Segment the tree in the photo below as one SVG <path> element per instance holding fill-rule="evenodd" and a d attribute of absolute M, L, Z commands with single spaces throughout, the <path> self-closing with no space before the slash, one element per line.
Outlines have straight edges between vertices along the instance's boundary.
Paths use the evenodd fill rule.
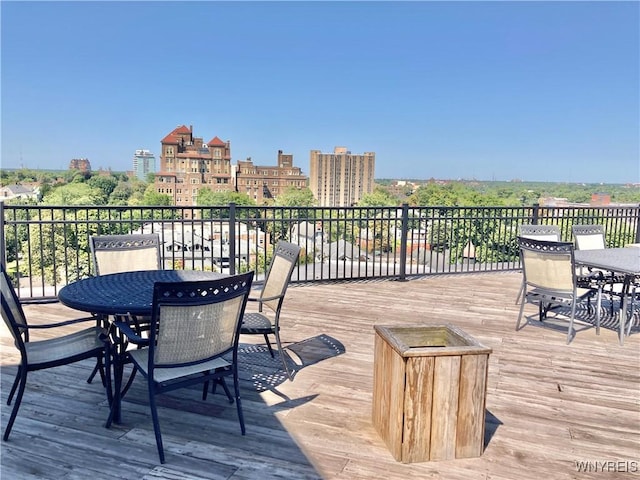
<path fill-rule="evenodd" d="M 363 196 L 356 206 L 367 207 L 371 207 L 398 206 L 398 200 L 392 195 L 391 195 L 387 189 L 381 186 L 376 186 L 373 193 L 363 195 Z"/>
<path fill-rule="evenodd" d="M 224 206 L 233 203 L 242 206 L 256 206 L 256 203 L 248 195 L 233 191 L 219 192 L 213 192 L 210 188 L 204 187 L 199 189 L 197 197 L 197 206 Z"/>
<path fill-rule="evenodd" d="M 58 186 L 51 191 L 43 198 L 42 203 L 46 205 L 102 205 L 106 204 L 106 199 L 103 192 L 99 189 L 93 188 L 86 183 L 69 183 L 69 184 Z"/>
<path fill-rule="evenodd" d="M 315 198 L 309 188 L 300 189 L 295 187 L 288 187 L 282 194 L 278 195 L 275 202 L 276 206 L 306 207 L 310 207 L 315 205 Z"/>
<path fill-rule="evenodd" d="M 171 196 L 165 194 L 161 194 L 156 191 L 154 185 L 149 185 L 146 189 L 143 196 L 142 201 L 142 205 L 155 206 L 171 206 L 173 203 Z"/>
<path fill-rule="evenodd" d="M 109 197 L 109 205 L 127 205 L 129 199 L 133 194 L 133 189 L 131 185 L 127 182 L 119 182 L 118 184 L 111 193 Z"/>
<path fill-rule="evenodd" d="M 111 194 L 118 184 L 118 181 L 115 177 L 111 176 L 93 175 L 87 182 L 88 185 L 94 188 L 96 188 L 102 191 L 105 198 L 108 199 Z"/>

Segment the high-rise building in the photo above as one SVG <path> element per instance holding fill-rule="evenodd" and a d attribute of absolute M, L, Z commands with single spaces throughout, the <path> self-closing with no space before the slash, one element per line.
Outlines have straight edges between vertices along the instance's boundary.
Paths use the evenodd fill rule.
<path fill-rule="evenodd" d="M 176 128 L 161 141 L 160 171 L 155 174 L 155 186 L 158 193 L 169 195 L 176 206 L 196 206 L 199 188 L 206 187 L 215 192 L 234 191 L 231 173 L 231 164 L 230 141 L 225 142 L 216 136 L 207 143 L 203 142 L 203 137 L 193 137 L 193 127 L 183 125 Z"/>
<path fill-rule="evenodd" d="M 142 181 L 146 181 L 149 173 L 155 173 L 156 169 L 156 159 L 153 153 L 148 150 L 141 149 L 135 151 L 133 159 L 133 172 L 136 177 Z"/>
<path fill-rule="evenodd" d="M 375 152 L 367 152 L 360 154 L 353 154 L 344 147 L 335 147 L 333 153 L 322 153 L 318 150 L 310 150 L 310 161 L 309 186 L 318 203 L 318 206 L 329 207 L 346 207 L 356 205 L 365 194 L 374 192 Z"/>
<path fill-rule="evenodd" d="M 250 157 L 245 161 L 238 161 L 235 171 L 235 180 L 236 190 L 240 193 L 245 193 L 258 204 L 263 204 L 266 200 L 273 199 L 289 188 L 294 187 L 299 189 L 306 188 L 308 177 L 302 174 L 301 169 L 293 166 L 293 155 L 289 154 L 283 154 L 282 150 L 278 150 L 277 166 L 260 166 L 254 165 Z"/>

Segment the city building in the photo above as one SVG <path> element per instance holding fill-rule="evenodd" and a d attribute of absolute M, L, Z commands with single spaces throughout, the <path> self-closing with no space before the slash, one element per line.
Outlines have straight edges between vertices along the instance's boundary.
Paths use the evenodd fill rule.
<path fill-rule="evenodd" d="M 333 153 L 322 153 L 318 150 L 311 150 L 310 158 L 309 186 L 317 201 L 318 206 L 329 207 L 346 207 L 356 205 L 365 194 L 374 192 L 375 152 L 367 152 L 360 154 L 353 154 L 344 147 L 335 147 Z"/>
<path fill-rule="evenodd" d="M 301 189 L 307 187 L 308 177 L 302 174 L 301 168 L 293 166 L 293 155 L 289 154 L 283 154 L 282 150 L 278 150 L 277 166 L 260 166 L 254 165 L 250 157 L 244 161 L 238 161 L 234 171 L 236 190 L 240 193 L 245 193 L 259 205 L 263 204 L 273 199 L 291 187 Z"/>
<path fill-rule="evenodd" d="M 91 173 L 91 165 L 89 160 L 85 158 L 78 159 L 71 159 L 69 166 L 69 170 L 78 170 L 83 173 Z"/>
<path fill-rule="evenodd" d="M 155 173 L 156 169 L 156 159 L 153 153 L 148 150 L 141 149 L 135 151 L 133 159 L 133 174 L 139 179 L 145 182 L 149 173 Z"/>
<path fill-rule="evenodd" d="M 158 193 L 169 195 L 176 206 L 196 206 L 198 193 L 201 188 L 206 187 L 215 192 L 233 191 L 235 189 L 232 182 L 230 142 L 225 142 L 216 136 L 205 143 L 202 137 L 194 137 L 193 128 L 183 125 L 176 128 L 161 140 L 160 168 L 155 177 L 155 188 Z"/>

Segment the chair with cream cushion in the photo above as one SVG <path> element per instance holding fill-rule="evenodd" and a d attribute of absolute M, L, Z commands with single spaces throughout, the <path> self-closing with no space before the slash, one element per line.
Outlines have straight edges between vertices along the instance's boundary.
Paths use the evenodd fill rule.
<path fill-rule="evenodd" d="M 567 343 L 571 342 L 575 334 L 573 327 L 577 304 L 582 301 L 588 301 L 592 296 L 596 295 L 596 333 L 599 334 L 600 324 L 601 287 L 585 288 L 578 287 L 575 264 L 573 243 L 538 240 L 518 237 L 518 242 L 523 270 L 523 300 L 521 304 L 516 330 L 520 329 L 525 306 L 528 303 L 538 304 L 539 320 L 544 321 L 550 308 L 557 305 L 570 307 L 570 312 L 567 339 Z"/>

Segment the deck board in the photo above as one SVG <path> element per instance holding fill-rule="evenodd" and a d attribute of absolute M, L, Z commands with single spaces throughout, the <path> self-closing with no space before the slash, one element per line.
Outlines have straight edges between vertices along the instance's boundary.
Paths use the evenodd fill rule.
<path fill-rule="evenodd" d="M 100 382 L 85 383 L 93 362 L 87 361 L 30 375 L 24 400 L 9 441 L 1 443 L 1 477 L 16 479 L 142 479 L 371 479 L 404 480 L 408 478 L 465 480 L 610 478 L 612 472 L 577 472 L 577 461 L 623 461 L 633 471 L 616 473 L 615 479 L 638 478 L 640 469 L 640 333 L 637 327 L 621 347 L 617 338 L 617 319 L 605 317 L 601 334 L 596 336 L 592 316 L 584 309 L 579 311 L 578 333 L 572 343 L 566 346 L 566 323 L 559 320 L 557 329 L 534 322 L 515 332 L 518 307 L 515 302 L 522 276 L 517 273 L 483 273 L 426 277 L 409 281 L 372 281 L 299 285 L 289 288 L 283 311 L 283 338 L 292 351 L 292 358 L 304 363 L 296 371 L 294 381 L 288 381 L 278 358 L 271 359 L 257 337 L 242 337 L 241 390 L 247 433 L 241 436 L 235 408 L 219 393 L 201 402 L 199 387 L 172 392 L 157 398 L 167 463 L 159 465 L 143 380 L 138 379 L 123 402 L 123 423 L 104 429 L 108 406 Z M 486 413 L 485 452 L 478 458 L 404 464 L 396 462 L 371 423 L 374 326 L 427 323 L 453 323 L 494 351 L 489 360 Z M 17 353 L 5 329 L 0 333 L 3 430 L 11 409 L 4 405 L 16 370 Z M 29 320 L 70 318 L 79 314 L 59 304 L 25 305 Z M 526 306 L 527 315 L 535 317 L 535 306 Z"/>

